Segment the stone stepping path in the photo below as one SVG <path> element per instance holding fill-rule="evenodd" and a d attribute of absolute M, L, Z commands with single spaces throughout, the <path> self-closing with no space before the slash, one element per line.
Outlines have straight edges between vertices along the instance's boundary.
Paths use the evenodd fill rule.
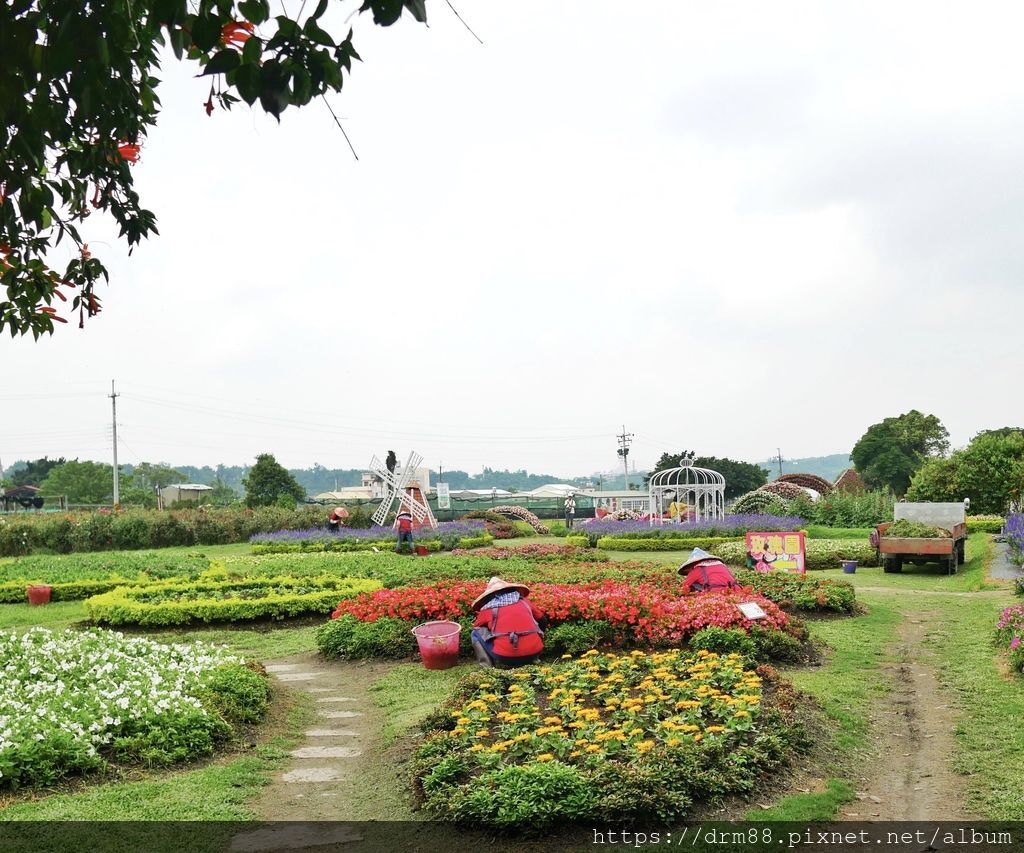
<path fill-rule="evenodd" d="M 1009 545 L 1005 542 L 996 542 L 995 547 L 995 552 L 989 567 L 989 573 L 992 578 L 1003 580 L 1015 580 L 1024 576 L 1024 569 L 1015 563 Z"/>

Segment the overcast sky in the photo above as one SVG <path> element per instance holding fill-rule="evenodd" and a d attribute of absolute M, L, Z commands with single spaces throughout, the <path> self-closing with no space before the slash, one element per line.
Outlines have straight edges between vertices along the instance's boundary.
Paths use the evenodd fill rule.
<path fill-rule="evenodd" d="M 117 379 L 121 461 L 243 465 L 267 450 L 288 466 L 360 467 L 392 446 L 402 458 L 415 447 L 433 468 L 521 467 L 566 476 L 616 467 L 616 432 L 636 433 L 632 460 L 643 469 L 667 449 L 761 461 L 780 447 L 790 457 L 846 452 L 869 424 L 913 408 L 939 415 L 959 446 L 980 429 L 1020 424 L 1024 251 L 1024 54 L 1019 47 L 1024 11 L 1018 4 L 586 2 L 454 0 L 485 45 L 478 44 L 441 1 L 429 0 L 430 28 L 407 19 L 387 30 L 355 17 L 355 44 L 364 59 L 333 102 L 360 156 L 356 163 L 323 105 L 285 112 L 281 123 L 243 106 L 205 116 L 206 84 L 172 58 L 163 69 L 163 113 L 134 172 L 144 203 L 158 214 L 160 233 L 129 256 L 99 221 L 84 230 L 111 269 L 102 314 L 80 331 L 73 322 L 40 342 L 2 340 L 0 460 L 59 455 L 107 460 L 110 450 L 109 380 Z M 356 2 L 338 4 L 328 21 L 337 32 Z"/>

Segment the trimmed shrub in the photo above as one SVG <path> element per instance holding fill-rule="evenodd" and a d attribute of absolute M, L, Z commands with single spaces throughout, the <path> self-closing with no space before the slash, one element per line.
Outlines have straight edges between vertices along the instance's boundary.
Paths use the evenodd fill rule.
<path fill-rule="evenodd" d="M 997 534 L 1001 533 L 1007 521 L 1002 516 L 982 516 L 980 517 L 968 517 L 966 521 L 966 528 L 968 533 L 981 532 Z"/>
<path fill-rule="evenodd" d="M 242 621 L 263 618 L 279 619 L 309 613 L 328 613 L 342 599 L 381 588 L 380 582 L 372 579 L 331 577 L 301 578 L 281 577 L 220 581 L 206 580 L 189 583 L 173 582 L 155 583 L 139 587 L 121 587 L 85 600 L 90 621 L 112 625 L 162 626 L 187 624 L 196 622 Z"/>
<path fill-rule="evenodd" d="M 878 566 L 876 550 L 868 542 L 854 539 L 807 539 L 806 544 L 806 569 L 811 570 L 840 568 L 842 560 L 856 560 L 862 566 L 869 567 Z M 747 555 L 745 542 L 727 542 L 716 546 L 715 554 L 730 566 L 745 567 Z"/>
<path fill-rule="evenodd" d="M 581 548 L 588 548 L 590 545 L 590 540 L 588 536 L 574 535 L 566 536 L 566 545 Z"/>
<path fill-rule="evenodd" d="M 597 540 L 596 547 L 602 550 L 638 552 L 679 551 L 689 551 L 693 548 L 701 548 L 705 550 L 711 550 L 717 548 L 726 543 L 746 542 L 738 537 L 678 538 L 643 538 L 639 539 L 605 536 Z"/>

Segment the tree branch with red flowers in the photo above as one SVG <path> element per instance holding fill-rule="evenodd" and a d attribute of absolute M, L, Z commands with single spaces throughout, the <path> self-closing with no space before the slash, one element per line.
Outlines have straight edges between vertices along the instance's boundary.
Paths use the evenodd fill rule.
<path fill-rule="evenodd" d="M 158 77 L 162 48 L 169 47 L 176 58 L 196 63 L 202 76 L 212 77 L 206 112 L 230 108 L 241 100 L 278 118 L 289 107 L 301 107 L 330 92 L 339 92 L 358 55 L 352 43 L 352 33 L 331 33 L 320 24 L 331 0 L 321 0 L 303 17 L 304 2 L 292 18 L 282 2 L 283 14 L 272 17 L 269 0 L 8 0 L 0 5 L 0 222 L 0 331 L 37 337 L 74 318 L 80 326 L 101 310 L 97 284 L 109 276 L 102 262 L 87 247 L 86 219 L 98 213 L 111 215 L 131 249 L 157 232 L 155 213 L 144 208 L 134 186 L 132 170 L 159 115 Z M 371 11 L 375 24 L 388 27 L 407 10 L 420 23 L 426 20 L 425 0 L 363 0 L 359 12 Z M 73 246 L 73 257 L 58 271 L 49 258 L 63 241 Z"/>

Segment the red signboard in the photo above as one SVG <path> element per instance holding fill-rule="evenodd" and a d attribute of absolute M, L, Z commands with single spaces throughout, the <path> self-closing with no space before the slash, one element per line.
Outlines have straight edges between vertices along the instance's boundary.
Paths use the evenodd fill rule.
<path fill-rule="evenodd" d="M 747 566 L 757 571 L 766 572 L 779 571 L 793 573 L 805 573 L 805 537 L 802 531 L 796 532 L 747 532 L 746 537 Z"/>

